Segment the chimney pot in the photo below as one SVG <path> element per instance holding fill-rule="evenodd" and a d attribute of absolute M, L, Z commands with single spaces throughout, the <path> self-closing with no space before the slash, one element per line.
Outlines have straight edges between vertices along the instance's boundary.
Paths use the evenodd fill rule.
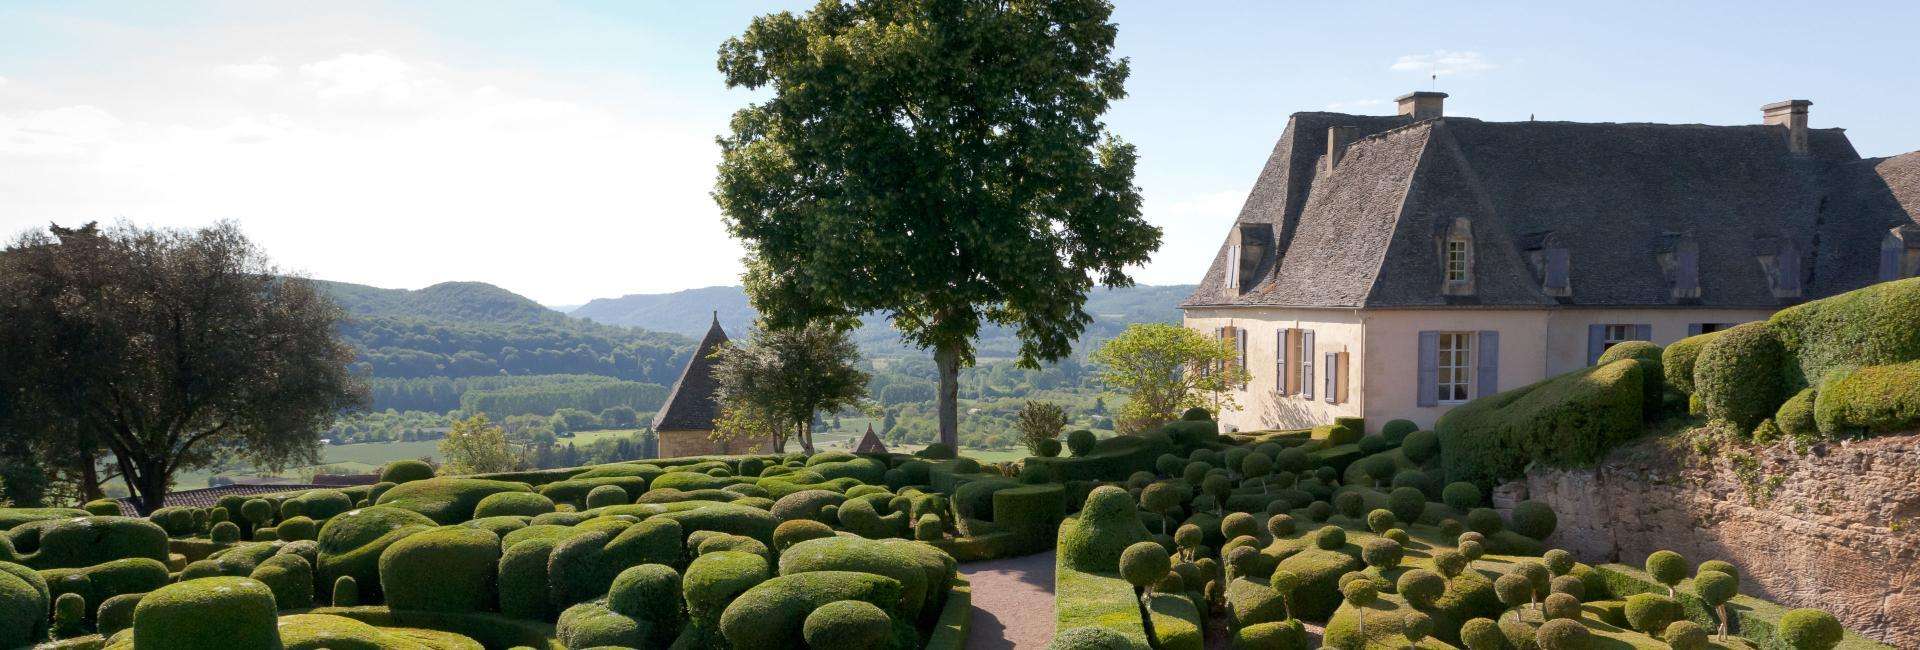
<path fill-rule="evenodd" d="M 1449 95 L 1445 93 L 1432 91 L 1416 91 L 1401 96 L 1396 100 L 1398 105 L 1398 115 L 1405 116 L 1410 116 L 1415 120 L 1423 120 L 1443 117 L 1443 109 L 1444 101 Z"/>
<path fill-rule="evenodd" d="M 1774 126 L 1784 126 L 1787 130 L 1787 143 L 1790 152 L 1797 155 L 1804 155 L 1808 153 L 1808 116 L 1811 100 L 1797 99 L 1771 103 L 1761 106 L 1764 124 Z"/>
<path fill-rule="evenodd" d="M 1350 143 L 1354 134 L 1358 128 L 1354 126 L 1329 126 L 1327 140 L 1327 172 L 1331 173 L 1343 157 L 1346 149 Z"/>

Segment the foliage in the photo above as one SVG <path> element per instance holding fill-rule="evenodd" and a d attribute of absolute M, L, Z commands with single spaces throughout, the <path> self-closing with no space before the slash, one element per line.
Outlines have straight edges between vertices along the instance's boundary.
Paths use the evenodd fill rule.
<path fill-rule="evenodd" d="M 141 513 L 162 508 L 168 488 L 179 470 L 208 467 L 225 458 L 241 458 L 258 466 L 279 468 L 291 461 L 314 462 L 319 433 L 340 411 L 362 403 L 365 390 L 348 370 L 352 350 L 333 335 L 343 313 L 302 278 L 281 276 L 233 223 L 225 222 L 195 231 L 153 230 L 124 225 L 103 230 L 94 225 L 23 234 L 0 255 L 0 367 L 7 368 L 0 391 L 10 395 L 1 426 L 48 446 L 47 455 L 87 473 L 98 456 L 109 450 Z"/>
<path fill-rule="evenodd" d="M 1840 435 L 1861 433 L 1878 434 L 1911 431 L 1920 427 L 1920 358 L 1910 362 L 1831 371 L 1813 401 L 1812 418 L 1822 434 Z M 1789 405 L 1796 405 L 1797 397 L 1781 407 L 1781 413 L 1787 413 Z"/>
<path fill-rule="evenodd" d="M 1687 337 L 1675 342 L 1664 349 L 1661 354 L 1663 370 L 1667 384 L 1683 394 L 1691 395 L 1695 393 L 1694 375 L 1697 359 L 1708 343 L 1718 336 L 1719 332 L 1712 332 Z"/>
<path fill-rule="evenodd" d="M 715 353 L 716 400 L 723 406 L 723 421 L 714 435 L 724 439 L 772 434 L 776 451 L 783 451 L 788 435 L 794 437 L 808 454 L 813 451 L 812 428 L 818 412 L 836 412 L 855 406 L 866 397 L 869 375 L 856 367 L 860 355 L 842 330 L 826 324 L 816 323 L 785 329 L 756 329 L 743 345 L 725 346 Z"/>
<path fill-rule="evenodd" d="M 1135 151 L 1107 135 L 1099 117 L 1123 92 L 1128 67 L 1110 56 L 1115 32 L 1105 2 L 1082 1 L 951 10 L 927 2 L 824 4 L 801 16 L 785 13 L 763 16 L 721 48 L 719 66 L 730 87 L 769 88 L 773 96 L 735 113 L 730 134 L 721 139 L 722 161 L 715 195 L 731 233 L 748 244 L 747 292 L 763 318 L 784 327 L 884 310 L 909 342 L 934 349 L 940 372 L 940 440 L 957 443 L 955 381 L 959 368 L 975 359 L 971 343 L 984 321 L 1017 327 L 1025 363 L 1061 358 L 1092 319 L 1083 308 L 1094 279 L 1111 286 L 1131 284 L 1124 268 L 1143 262 L 1159 242 L 1159 230 L 1141 219 L 1139 195 L 1132 185 Z"/>
<path fill-rule="evenodd" d="M 1537 461 L 1552 466 L 1582 466 L 1594 463 L 1613 447 L 1644 432 L 1642 381 L 1646 371 L 1639 360 L 1626 359 L 1553 377 L 1543 381 L 1468 402 L 1443 414 L 1435 426 L 1440 439 L 1441 459 L 1449 480 L 1488 484 L 1520 475 L 1527 463 Z"/>
<path fill-rule="evenodd" d="M 445 458 L 445 471 L 449 474 L 473 474 L 510 471 L 518 468 L 517 460 L 507 443 L 504 431 L 498 426 L 491 424 L 486 415 L 478 414 L 456 423 L 438 445 L 439 451 Z"/>
<path fill-rule="evenodd" d="M 1876 284 L 1847 293 L 1779 310 L 1764 325 L 1777 336 L 1789 360 L 1781 370 L 1781 380 L 1788 391 L 1821 384 L 1830 372 L 1838 368 L 1881 365 L 1920 359 L 1920 328 L 1913 327 L 1914 314 L 1920 313 L 1920 277 Z"/>
<path fill-rule="evenodd" d="M 1763 323 L 1747 323 L 1722 332 L 1705 346 L 1695 364 L 1695 387 L 1707 415 L 1714 420 L 1728 423 L 1744 436 L 1762 420 L 1773 414 L 1783 399 L 1784 382 L 1782 375 L 1787 363 L 1786 352 L 1778 336 Z"/>
<path fill-rule="evenodd" d="M 1022 442 L 1033 455 L 1050 457 L 1059 454 L 1057 437 L 1068 421 L 1065 411 L 1060 405 L 1039 401 L 1027 401 L 1018 414 L 1018 427 L 1022 434 Z M 1053 441 L 1053 454 L 1042 453 L 1043 441 Z"/>
<path fill-rule="evenodd" d="M 1101 378 L 1106 384 L 1127 394 L 1129 399 L 1121 410 L 1119 421 L 1142 429 L 1177 419 L 1183 410 L 1200 407 L 1237 408 L 1229 391 L 1244 381 L 1231 348 L 1181 325 L 1156 324 L 1134 324 L 1095 351 L 1093 359 L 1102 366 Z"/>

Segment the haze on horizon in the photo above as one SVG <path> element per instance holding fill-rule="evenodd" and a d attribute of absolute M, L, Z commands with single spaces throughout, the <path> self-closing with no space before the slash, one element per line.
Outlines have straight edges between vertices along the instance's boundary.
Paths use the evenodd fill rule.
<path fill-rule="evenodd" d="M 319 278 L 402 289 L 461 279 L 493 283 L 547 304 L 576 305 L 596 298 L 738 284 L 740 249 L 726 234 L 710 197 L 719 135 L 734 110 L 758 97 L 725 88 L 714 66 L 715 49 L 759 13 L 810 6 L 805 2 L 490 4 L 356 0 L 317 7 L 247 3 L 15 2 L 0 6 L 0 232 L 96 220 L 183 227 L 234 219 L 285 268 Z M 1920 4 L 1885 2 L 1825 6 L 1813 13 L 1797 2 L 1745 2 L 1732 9 L 1661 3 L 1618 3 L 1583 12 L 1534 4 L 1277 6 L 1263 3 L 1170 3 L 1118 2 L 1119 52 L 1132 60 L 1131 94 L 1108 115 L 1114 132 L 1139 146 L 1146 215 L 1167 232 L 1162 250 L 1135 277 L 1144 284 L 1192 284 L 1204 269 L 1291 112 L 1319 110 L 1386 114 L 1396 94 L 1429 87 L 1449 92 L 1448 114 L 1486 119 L 1756 123 L 1763 102 L 1811 98 L 1814 127 L 1844 126 L 1865 157 L 1920 149 L 1908 108 L 1920 104 L 1920 84 L 1912 83 L 1910 25 L 1920 23 Z"/>

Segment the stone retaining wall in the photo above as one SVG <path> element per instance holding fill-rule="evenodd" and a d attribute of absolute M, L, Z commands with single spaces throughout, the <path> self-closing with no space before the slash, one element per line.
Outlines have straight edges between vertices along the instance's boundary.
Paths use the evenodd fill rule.
<path fill-rule="evenodd" d="M 1653 441 L 1617 450 L 1593 470 L 1531 470 L 1524 486 L 1528 497 L 1548 503 L 1560 517 L 1548 545 L 1568 549 L 1587 562 L 1621 562 L 1638 565 L 1655 550 L 1672 549 L 1694 562 L 1717 558 L 1735 563 L 1742 571 L 1742 592 L 1792 606 L 1818 607 L 1834 613 L 1849 628 L 1897 647 L 1920 648 L 1920 434 L 1824 445 L 1798 455 L 1783 446 L 1753 451 L 1720 450 L 1704 457 L 1670 442 Z"/>

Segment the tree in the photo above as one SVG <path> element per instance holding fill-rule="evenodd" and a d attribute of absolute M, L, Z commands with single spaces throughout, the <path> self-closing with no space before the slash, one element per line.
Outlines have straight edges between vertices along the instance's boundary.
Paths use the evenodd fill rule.
<path fill-rule="evenodd" d="M 1217 412 L 1238 408 L 1230 389 L 1244 382 L 1244 372 L 1239 368 L 1231 348 L 1196 331 L 1177 325 L 1158 323 L 1135 323 L 1096 350 L 1092 358 L 1103 367 L 1101 378 L 1107 385 L 1127 393 L 1128 399 L 1121 408 L 1117 426 L 1125 428 L 1131 433 L 1177 418 L 1186 408 L 1214 406 Z"/>
<path fill-rule="evenodd" d="M 194 231 L 144 229 L 125 224 L 104 230 L 94 224 L 23 234 L 0 253 L 0 367 L 7 368 L 10 406 L 4 428 L 15 434 L 55 442 L 62 465 L 91 467 L 99 449 L 109 453 L 141 514 L 162 507 L 175 473 L 236 461 L 277 470 L 292 462 L 316 463 L 321 432 L 344 410 L 363 404 L 365 388 L 348 370 L 353 351 L 333 335 L 343 313 L 305 278 L 281 275 L 233 223 L 222 223 Z"/>
<path fill-rule="evenodd" d="M 1057 404 L 1030 400 L 1025 402 L 1017 415 L 1017 428 L 1022 432 L 1022 441 L 1032 454 L 1038 456 L 1050 456 L 1058 453 L 1057 435 L 1066 425 L 1068 420 L 1064 409 Z M 1044 453 L 1045 447 L 1052 447 L 1053 454 Z M 1051 445 L 1045 441 L 1054 441 Z"/>
<path fill-rule="evenodd" d="M 745 345 L 728 345 L 715 353 L 716 398 L 723 408 L 714 436 L 721 439 L 770 435 L 777 451 L 783 451 L 788 437 L 796 438 L 806 453 L 813 453 L 812 434 L 819 412 L 837 412 L 858 405 L 867 395 L 868 374 L 858 369 L 860 354 L 844 330 L 831 324 L 817 323 L 786 329 L 755 329 Z"/>
<path fill-rule="evenodd" d="M 1091 319 L 1083 307 L 1092 284 L 1131 285 L 1126 266 L 1143 263 L 1160 242 L 1160 231 L 1142 218 L 1134 180 L 1135 148 L 1111 136 L 1099 118 L 1123 95 L 1128 63 L 1111 55 L 1116 29 L 1106 0 L 1065 0 L 1031 3 L 860 0 L 818 4 L 810 13 L 764 15 L 720 47 L 718 66 L 729 87 L 770 88 L 772 97 L 736 112 L 724 138 L 715 196 L 730 232 L 747 246 L 745 283 L 753 305 L 776 329 L 819 320 L 846 323 L 872 311 L 886 314 L 907 341 L 935 353 L 940 441 L 958 445 L 958 370 L 975 362 L 973 341 L 984 321 L 1012 327 L 1020 338 L 1019 362 L 1030 367 L 1066 356 Z"/>
<path fill-rule="evenodd" d="M 507 441 L 504 429 L 491 423 L 485 414 L 477 414 L 469 418 L 455 422 L 446 435 L 438 444 L 438 450 L 445 459 L 444 473 L 451 475 L 471 474 L 511 471 L 517 468 L 517 460 Z"/>

